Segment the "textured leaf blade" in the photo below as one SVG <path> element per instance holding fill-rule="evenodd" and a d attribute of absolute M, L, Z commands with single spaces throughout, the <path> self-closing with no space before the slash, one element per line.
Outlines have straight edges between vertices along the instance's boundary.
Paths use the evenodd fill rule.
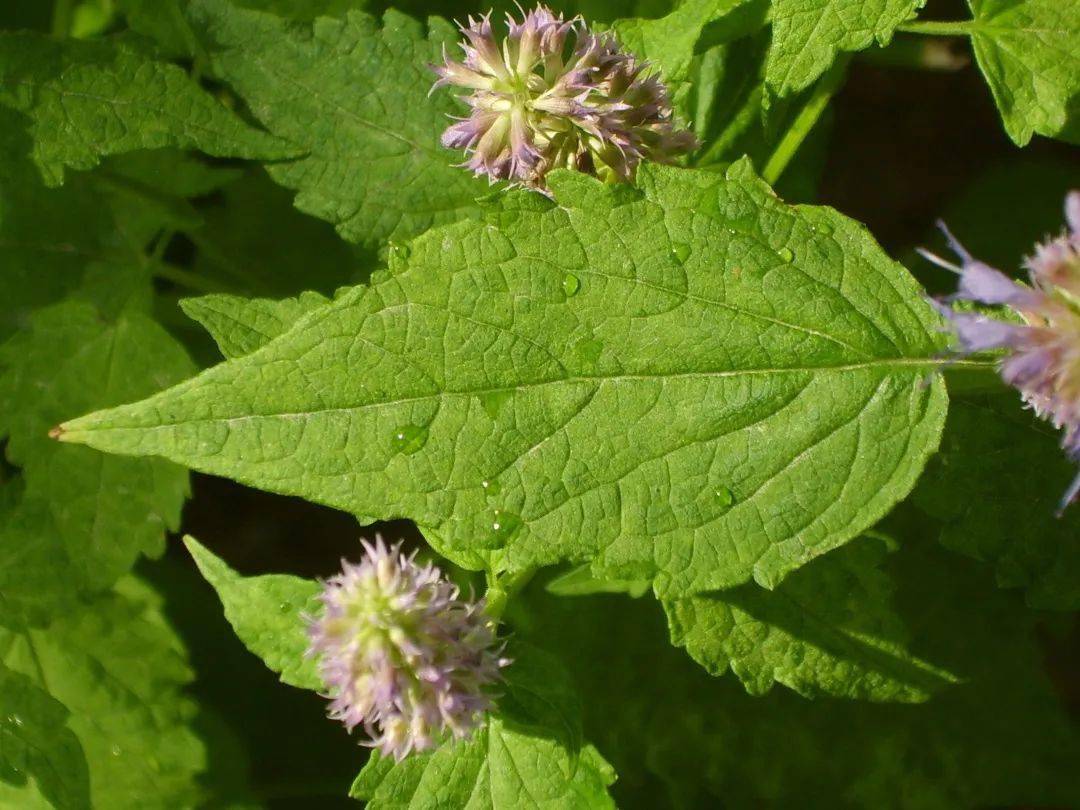
<path fill-rule="evenodd" d="M 1025 145 L 1035 133 L 1080 143 L 1080 124 L 1077 100 L 1080 95 L 1080 2 L 1076 0 L 968 0 L 975 19 L 970 28 L 976 60 L 989 85 L 1009 136 L 1019 145 Z"/>
<path fill-rule="evenodd" d="M 297 150 L 282 140 L 248 126 L 197 85 L 179 67 L 155 61 L 122 45 L 104 41 L 55 40 L 30 34 L 6 34 L 0 37 L 0 103 L 27 116 L 33 143 L 32 157 L 49 186 L 61 184 L 65 168 L 92 169 L 104 156 L 134 150 L 171 146 L 200 149 L 214 156 L 273 160 L 295 154 Z"/>
<path fill-rule="evenodd" d="M 20 787 L 30 776 L 43 796 L 54 806 L 60 808 L 90 808 L 89 781 L 85 757 L 78 739 L 66 724 L 68 713 L 64 706 L 45 692 L 28 677 L 0 665 L 0 761 L 0 779 Z"/>
<path fill-rule="evenodd" d="M 909 18 L 924 4 L 926 0 L 772 0 L 772 41 L 766 67 L 766 80 L 770 88 L 782 97 L 807 87 L 828 69 L 840 51 L 859 51 L 875 43 L 884 45 L 888 43 L 896 27 Z"/>
<path fill-rule="evenodd" d="M 677 595 L 734 586 L 752 577 L 774 586 L 787 572 L 852 538 L 907 493 L 938 440 L 945 409 L 943 385 L 926 379 L 940 345 L 935 318 L 910 276 L 883 255 L 862 227 L 827 209 L 784 206 L 742 163 L 724 176 L 664 168 L 644 171 L 641 194 L 567 173 L 553 180 L 557 205 L 518 194 L 483 221 L 468 221 L 417 239 L 395 273 L 344 293 L 256 353 L 217 367 L 157 398 L 67 422 L 62 438 L 116 452 L 164 456 L 196 468 L 378 518 L 409 516 L 426 528 L 441 552 L 472 568 L 490 563 L 507 568 L 591 558 L 614 579 L 654 578 L 659 593 Z M 568 275 L 580 280 L 580 291 L 568 298 L 563 287 Z"/>
<path fill-rule="evenodd" d="M 298 577 L 285 575 L 241 576 L 193 538 L 187 536 L 184 541 L 205 579 L 213 586 L 222 602 L 226 617 L 241 641 L 288 685 L 316 691 L 324 688 L 314 660 L 305 656 L 308 644 L 302 614 L 314 615 L 318 607 L 315 597 L 320 589 L 318 583 Z"/>
<path fill-rule="evenodd" d="M 765 694 L 778 682 L 807 697 L 832 696 L 883 702 L 922 702 L 956 678 L 909 653 L 903 625 L 891 603 L 893 585 L 880 567 L 885 549 L 877 539 L 863 538 L 802 568 L 770 593 L 750 584 L 732 590 L 665 602 L 672 640 L 716 676 L 730 669 L 753 695 Z"/>
<path fill-rule="evenodd" d="M 237 296 L 216 294 L 180 301 L 183 312 L 206 328 L 225 357 L 229 359 L 249 354 L 284 332 L 303 315 L 327 303 L 328 299 L 316 293 L 307 292 L 295 298 L 275 300 L 271 299 L 245 299 Z"/>
<path fill-rule="evenodd" d="M 0 347 L 0 433 L 8 437 L 7 459 L 22 469 L 21 499 L 0 519 L 4 564 L 0 566 L 0 585 L 9 607 L 19 604 L 33 611 L 81 591 L 106 589 L 131 566 L 138 555 L 161 553 L 166 530 L 177 528 L 181 507 L 188 493 L 188 476 L 184 469 L 160 460 L 114 458 L 76 448 L 64 448 L 47 438 L 49 429 L 68 414 L 82 410 L 90 403 L 118 402 L 162 388 L 192 373 L 195 368 L 180 345 L 158 325 L 138 312 L 125 313 L 112 323 L 104 322 L 94 306 L 80 301 L 68 301 L 37 312 L 29 328 Z"/>
<path fill-rule="evenodd" d="M 206 766 L 206 751 L 190 725 L 196 711 L 193 702 L 180 691 L 193 677 L 182 652 L 180 640 L 162 618 L 157 606 L 147 601 L 144 588 L 134 581 L 124 580 L 119 594 L 109 594 L 81 603 L 78 609 L 52 622 L 46 629 L 0 630 L 4 664 L 35 682 L 63 704 L 70 713 L 67 724 L 83 745 L 91 776 L 92 807 L 159 808 L 195 805 L 202 792 L 195 779 Z M 34 785 L 17 806 L 33 806 Z"/>
<path fill-rule="evenodd" d="M 306 157 L 269 167 L 274 180 L 298 192 L 295 204 L 302 210 L 334 223 L 344 238 L 370 246 L 413 236 L 430 227 L 476 214 L 475 198 L 488 188 L 468 172 L 453 166 L 454 155 L 439 146 L 439 134 L 447 123 L 446 115 L 461 113 L 458 104 L 444 91 L 428 97 L 434 78 L 427 65 L 441 60 L 443 46 L 452 47 L 457 37 L 450 23 L 432 17 L 426 33 L 421 23 L 391 10 L 380 24 L 367 14 L 351 13 L 344 19 L 319 18 L 307 31 L 273 15 L 234 8 L 224 0 L 196 0 L 190 14 L 204 36 L 218 72 L 243 97 L 259 120 L 271 131 L 304 148 Z"/>

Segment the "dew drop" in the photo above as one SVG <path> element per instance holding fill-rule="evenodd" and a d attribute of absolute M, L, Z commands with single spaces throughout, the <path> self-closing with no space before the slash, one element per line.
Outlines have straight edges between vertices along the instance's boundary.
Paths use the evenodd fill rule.
<path fill-rule="evenodd" d="M 290 612 L 290 606 L 287 602 L 282 602 L 279 606 L 279 612 L 283 614 Z"/>
<path fill-rule="evenodd" d="M 566 274 L 562 282 L 562 287 L 564 292 L 567 297 L 572 297 L 577 294 L 580 289 L 580 279 L 576 276 L 572 274 Z"/>
<path fill-rule="evenodd" d="M 674 243 L 672 249 L 672 254 L 680 264 L 685 263 L 688 259 L 692 250 L 689 245 L 684 243 Z"/>
<path fill-rule="evenodd" d="M 495 497 L 501 493 L 501 487 L 498 482 L 489 480 L 484 480 L 481 484 L 486 496 L 491 497 Z"/>
<path fill-rule="evenodd" d="M 484 410 L 491 419 L 495 420 L 507 402 L 509 402 L 513 395 L 513 390 L 499 390 L 482 393 L 478 397 Z"/>
<path fill-rule="evenodd" d="M 395 452 L 408 455 L 416 452 L 422 448 L 428 439 L 428 428 L 415 425 L 405 425 L 394 432 L 392 439 L 392 446 Z"/>
<path fill-rule="evenodd" d="M 21 727 L 24 722 L 22 718 L 17 714 L 11 714 L 6 719 L 9 725 L 13 725 L 17 727 Z"/>
<path fill-rule="evenodd" d="M 522 521 L 518 516 L 503 510 L 494 510 L 491 528 L 493 534 L 500 544 L 504 544 L 514 537 L 520 530 L 522 526 Z"/>
<path fill-rule="evenodd" d="M 722 486 L 716 489 L 715 492 L 718 504 L 723 507 L 730 507 L 735 502 L 734 494 L 730 488 Z"/>
<path fill-rule="evenodd" d="M 112 756 L 117 757 L 121 756 L 122 750 L 118 744 L 114 744 L 111 748 L 110 752 L 111 752 Z"/>
<path fill-rule="evenodd" d="M 817 224 L 816 228 L 817 232 L 824 236 L 828 236 L 832 235 L 834 229 L 830 224 L 824 222 Z"/>
<path fill-rule="evenodd" d="M 784 247 L 779 250 L 778 254 L 785 263 L 789 263 L 793 261 L 795 257 L 793 252 L 790 248 Z"/>

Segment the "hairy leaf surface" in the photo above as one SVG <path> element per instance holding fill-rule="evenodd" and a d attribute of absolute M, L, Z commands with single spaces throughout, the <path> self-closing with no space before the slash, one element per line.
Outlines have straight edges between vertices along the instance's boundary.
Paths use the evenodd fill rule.
<path fill-rule="evenodd" d="M 456 32 L 448 22 L 432 17 L 426 31 L 421 23 L 391 10 L 380 23 L 370 16 L 356 11 L 343 19 L 319 18 L 310 26 L 298 26 L 273 15 L 234 8 L 224 0 L 195 0 L 190 12 L 212 55 L 216 69 L 270 131 L 302 147 L 306 156 L 269 167 L 273 179 L 297 192 L 296 206 L 333 223 L 345 239 L 373 247 L 391 239 L 407 239 L 434 225 L 458 220 L 477 213 L 476 197 L 488 187 L 455 165 L 454 154 L 441 148 L 438 135 L 447 124 L 447 114 L 460 114 L 462 108 L 445 90 L 427 97 L 435 77 L 427 65 L 441 61 L 442 47 L 455 47 Z"/>
<path fill-rule="evenodd" d="M 921 702 L 956 678 L 909 653 L 905 629 L 892 604 L 893 585 L 880 566 L 885 555 L 884 545 L 877 539 L 863 538 L 800 569 L 771 593 L 752 583 L 732 590 L 665 602 L 671 638 L 715 676 L 731 670 L 751 694 L 762 695 L 778 682 L 807 697 L 832 696 L 875 701 Z"/>
<path fill-rule="evenodd" d="M 946 403 L 941 381 L 925 382 L 939 345 L 934 316 L 910 276 L 883 254 L 861 227 L 827 208 L 787 207 L 741 163 L 726 176 L 665 168 L 644 171 L 640 193 L 566 173 L 554 178 L 556 204 L 522 193 L 475 220 L 424 235 L 375 284 L 346 292 L 252 355 L 223 364 L 153 399 L 68 422 L 61 438 L 131 455 L 161 455 L 205 471 L 378 518 L 415 518 L 443 553 L 470 567 L 515 568 L 590 557 L 612 577 L 655 577 L 659 593 L 677 595 L 737 585 L 752 577 L 772 587 L 789 571 L 850 539 L 906 494 L 938 440 Z"/>
<path fill-rule="evenodd" d="M 216 156 L 269 160 L 297 153 L 288 143 L 249 126 L 197 85 L 177 66 L 155 61 L 125 46 L 107 41 L 56 40 L 29 34 L 0 34 L 0 103 L 26 116 L 33 143 L 31 155 L 49 186 L 62 184 L 65 168 L 91 169 L 105 156 L 138 149 L 172 146 L 198 149 Z"/>

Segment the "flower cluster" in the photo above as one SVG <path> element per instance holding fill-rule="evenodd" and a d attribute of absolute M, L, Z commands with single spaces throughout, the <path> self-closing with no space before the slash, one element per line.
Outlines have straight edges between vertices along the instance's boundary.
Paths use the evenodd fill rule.
<path fill-rule="evenodd" d="M 922 250 L 924 257 L 961 275 L 957 293 L 936 305 L 955 330 L 962 354 L 1000 348 L 1007 351 L 999 366 L 1003 380 L 1020 391 L 1025 402 L 1040 417 L 1064 430 L 1062 445 L 1070 459 L 1080 462 L 1080 192 L 1071 192 L 1066 199 L 1065 211 L 1068 228 L 1062 235 L 1036 247 L 1035 252 L 1025 262 L 1031 286 L 1020 283 L 975 258 L 941 225 L 951 248 L 961 260 L 960 267 Z M 1007 319 L 952 306 L 957 300 L 1010 308 L 1016 317 Z M 1059 508 L 1063 510 L 1080 492 L 1080 475 L 1076 476 L 1063 497 Z"/>
<path fill-rule="evenodd" d="M 526 14 L 520 23 L 508 14 L 508 33 L 500 49 L 493 34 L 489 14 L 462 27 L 464 59 L 460 64 L 444 56 L 444 65 L 432 67 L 439 77 L 434 86 L 455 85 L 473 91 L 464 98 L 472 113 L 446 129 L 441 142 L 447 147 L 464 149 L 469 157 L 465 165 L 478 174 L 543 190 L 546 173 L 556 168 L 570 168 L 593 174 L 607 181 L 631 180 L 641 159 L 666 162 L 694 147 L 696 139 L 688 132 L 675 130 L 668 91 L 656 76 L 648 74 L 648 65 L 621 51 L 611 34 L 591 34 L 580 17 L 566 21 L 541 5 Z"/>
<path fill-rule="evenodd" d="M 500 668 L 507 664 L 495 637 L 495 621 L 486 615 L 482 604 L 459 599 L 459 591 L 432 564 L 422 566 L 400 552 L 400 544 L 388 548 L 378 536 L 373 545 L 364 541 L 365 557 L 358 565 L 343 561 L 343 571 L 328 580 L 320 597 L 324 609 L 319 617 L 309 617 L 310 656 L 318 656 L 320 673 L 331 697 L 329 717 L 342 721 L 351 732 L 360 723 L 382 753 L 399 761 L 411 752 L 431 749 L 450 732 L 455 738 L 467 737 L 493 705 L 486 690 L 500 679 Z"/>

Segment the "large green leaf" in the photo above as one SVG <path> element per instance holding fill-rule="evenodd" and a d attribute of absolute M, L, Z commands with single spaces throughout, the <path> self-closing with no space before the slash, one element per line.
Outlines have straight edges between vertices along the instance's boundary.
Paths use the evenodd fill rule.
<path fill-rule="evenodd" d="M 90 169 L 97 165 L 103 156 L 139 149 L 173 146 L 199 149 L 215 156 L 274 160 L 297 152 L 282 140 L 252 128 L 198 86 L 181 68 L 151 59 L 123 45 L 106 41 L 55 40 L 33 34 L 4 34 L 0 36 L 0 104 L 23 114 L 33 142 L 31 155 L 49 186 L 63 182 L 65 168 Z"/>
<path fill-rule="evenodd" d="M 195 0 L 190 12 L 212 55 L 215 68 L 269 130 L 303 148 L 304 158 L 272 165 L 269 173 L 280 183 L 297 191 L 298 208 L 334 223 L 345 239 L 371 246 L 416 235 L 431 226 L 464 218 L 477 212 L 476 198 L 487 186 L 456 166 L 455 154 L 440 147 L 438 134 L 447 124 L 447 114 L 460 113 L 460 106 L 446 91 L 427 97 L 435 76 L 427 65 L 441 60 L 442 47 L 454 47 L 455 31 L 449 23 L 433 17 L 427 27 L 397 12 L 388 12 L 381 25 L 369 15 L 353 12 L 346 19 L 320 18 L 311 25 L 298 25 L 269 14 L 233 8 L 226 0 Z"/>
<path fill-rule="evenodd" d="M 186 471 L 163 460 L 113 458 L 81 448 L 65 448 L 48 438 L 50 427 L 91 404 L 116 403 L 157 390 L 190 375 L 195 369 L 175 339 L 142 313 L 129 310 L 110 323 L 89 303 L 72 300 L 41 310 L 32 318 L 30 327 L 0 346 L 0 435 L 7 436 L 6 459 L 21 468 L 22 497 L 0 517 L 0 587 L 7 610 L 17 605 L 33 611 L 54 609 L 52 604 L 82 591 L 105 589 L 130 568 L 139 553 L 161 553 L 165 531 L 176 528 L 188 487 Z M 115 276 L 123 268 L 109 268 Z"/>
<path fill-rule="evenodd" d="M 660 594 L 679 595 L 756 581 L 772 587 L 788 572 L 855 536 L 907 493 L 938 441 L 945 410 L 944 386 L 926 375 L 939 364 L 936 318 L 903 268 L 888 259 L 861 226 L 826 208 L 786 206 L 741 162 L 726 175 L 655 167 L 642 172 L 642 190 L 609 187 L 569 171 L 553 176 L 554 203 L 523 191 L 488 209 L 485 218 L 430 232 L 393 256 L 393 273 L 342 294 L 254 354 L 223 364 L 155 398 L 67 422 L 59 438 L 121 453 L 164 456 L 205 471 L 378 518 L 408 516 L 420 523 L 441 552 L 468 567 L 520 568 L 565 559 L 592 560 L 610 576 L 654 577 Z"/>
<path fill-rule="evenodd" d="M 1079 101 L 1080 97 L 1080 0 L 967 0 L 975 17 L 969 29 L 977 62 L 991 88 L 1008 134 L 1019 145 L 1025 145 L 1035 133 L 1080 143 Z"/>
<path fill-rule="evenodd" d="M 772 40 L 766 70 L 766 80 L 773 91 L 782 96 L 805 88 L 827 70 L 840 51 L 856 51 L 864 49 L 875 43 L 883 45 L 888 43 L 895 29 L 924 4 L 926 0 L 772 0 Z"/>
<path fill-rule="evenodd" d="M 171 808 L 195 805 L 201 791 L 195 779 L 205 767 L 205 749 L 190 727 L 196 707 L 180 690 L 192 679 L 179 641 L 139 582 L 123 581 L 120 594 L 109 594 L 85 601 L 44 629 L 0 630 L 0 661 L 26 677 L 66 707 L 69 713 L 67 724 L 81 743 L 89 766 L 92 807 L 98 808 Z M 16 792 L 0 793 L 7 806 L 37 807 L 39 786 L 31 783 Z"/>
<path fill-rule="evenodd" d="M 67 725 L 68 713 L 65 707 L 45 692 L 30 678 L 0 664 L 0 780 L 14 786 L 16 790 L 0 787 L 0 800 L 6 791 L 22 793 L 20 789 L 32 779 L 39 793 L 53 806 L 60 808 L 90 808 L 90 799 L 86 760 L 78 739 Z"/>
<path fill-rule="evenodd" d="M 877 539 L 863 538 L 802 568 L 770 593 L 751 583 L 732 590 L 665 602 L 672 640 L 683 647 L 712 674 L 719 675 L 730 669 L 753 695 L 766 694 L 776 681 L 807 697 L 832 696 L 878 701 L 920 702 L 957 679 L 910 653 L 905 629 L 892 604 L 893 585 L 881 567 L 886 547 Z"/>

